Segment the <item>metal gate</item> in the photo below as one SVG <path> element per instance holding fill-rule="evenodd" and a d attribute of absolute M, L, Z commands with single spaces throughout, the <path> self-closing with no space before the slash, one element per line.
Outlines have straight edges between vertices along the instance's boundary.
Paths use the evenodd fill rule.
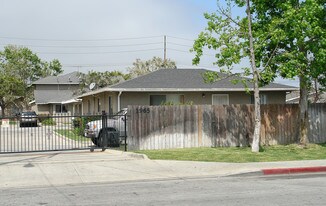
<path fill-rule="evenodd" d="M 126 113 L 123 114 L 109 115 L 102 111 L 102 114 L 94 115 L 71 115 L 67 114 L 45 115 L 36 115 L 38 116 L 29 115 L 25 116 L 21 114 L 13 117 L 0 117 L 0 153 L 11 153 L 30 152 L 51 151 L 74 150 L 88 150 L 101 149 L 103 150 L 107 148 L 127 151 L 127 129 L 126 125 L 127 117 Z"/>

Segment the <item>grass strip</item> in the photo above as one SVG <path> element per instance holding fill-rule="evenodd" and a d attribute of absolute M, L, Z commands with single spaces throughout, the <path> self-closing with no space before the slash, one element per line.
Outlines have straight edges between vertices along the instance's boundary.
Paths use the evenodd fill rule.
<path fill-rule="evenodd" d="M 88 141 L 91 139 L 87 138 L 86 138 L 82 136 L 75 133 L 74 130 L 66 129 L 57 129 L 54 131 L 61 135 L 67 138 L 77 141 Z"/>
<path fill-rule="evenodd" d="M 252 153 L 250 147 L 224 147 L 210 148 L 206 147 L 196 148 L 175 149 L 159 150 L 145 150 L 135 151 L 135 152 L 147 155 L 150 159 L 169 160 L 197 161 L 216 162 L 244 163 L 249 162 L 263 162 L 284 161 L 305 160 L 309 160 L 326 159 L 326 143 L 322 144 L 309 144 L 304 148 L 297 144 L 285 145 L 267 146 L 261 147 L 261 151 L 258 153 Z"/>

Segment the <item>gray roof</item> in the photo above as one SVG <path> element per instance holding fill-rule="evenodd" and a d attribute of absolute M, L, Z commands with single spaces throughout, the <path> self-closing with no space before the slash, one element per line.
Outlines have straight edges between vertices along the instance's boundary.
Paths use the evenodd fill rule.
<path fill-rule="evenodd" d="M 34 93 L 35 99 L 35 103 L 38 104 L 47 104 L 54 103 L 59 104 L 65 101 L 69 100 L 73 98 L 73 91 L 69 90 L 35 90 Z"/>
<path fill-rule="evenodd" d="M 244 86 L 242 83 L 234 84 L 229 81 L 237 77 L 230 77 L 219 80 L 213 83 L 205 83 L 202 76 L 206 72 L 211 70 L 203 69 L 161 69 L 143 76 L 138 77 L 112 86 L 109 88 L 124 89 L 126 90 L 138 88 L 141 89 L 168 89 L 166 90 L 176 89 L 183 90 L 181 89 L 200 90 L 208 90 L 212 89 L 217 88 L 228 91 L 233 90 L 244 90 Z M 280 84 L 272 83 L 262 88 L 265 90 L 297 90 L 297 88 L 291 86 Z M 253 88 L 253 84 L 248 84 L 249 88 Z M 223 73 L 221 76 L 225 76 Z"/>
<path fill-rule="evenodd" d="M 58 84 L 79 84 L 79 77 L 78 72 L 74 72 L 63 75 L 57 76 L 49 76 L 38 80 L 32 83 L 35 85 L 38 84 Z"/>
<path fill-rule="evenodd" d="M 202 75 L 206 72 L 211 70 L 201 69 L 160 69 L 160 70 L 111 86 L 88 92 L 79 96 L 82 97 L 100 93 L 105 92 L 123 92 L 125 91 L 132 92 L 190 92 L 203 91 L 210 92 L 241 91 L 245 91 L 245 87 L 242 83 L 234 84 L 230 82 L 231 78 L 225 78 L 211 84 L 209 83 L 205 83 Z M 297 91 L 299 88 L 281 84 L 272 83 L 260 89 L 262 91 Z M 253 86 L 248 83 L 249 90 L 253 91 Z"/>

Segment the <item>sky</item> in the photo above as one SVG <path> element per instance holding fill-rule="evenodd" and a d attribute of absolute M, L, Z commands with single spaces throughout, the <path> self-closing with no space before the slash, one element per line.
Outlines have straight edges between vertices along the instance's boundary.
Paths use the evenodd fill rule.
<path fill-rule="evenodd" d="M 218 71 L 217 67 L 213 65 L 215 51 L 206 51 L 199 65 L 193 67 L 192 60 L 194 53 L 188 52 L 199 33 L 205 29 L 207 22 L 203 16 L 204 12 L 213 13 L 217 8 L 216 0 L 27 0 L 0 0 L 0 19 L 1 23 L 0 38 L 0 51 L 8 44 L 20 45 L 28 47 L 42 59 L 48 61 L 58 59 L 63 66 L 64 73 L 78 71 L 86 73 L 91 70 L 104 72 L 116 70 L 126 72 L 136 59 L 147 60 L 155 56 L 163 58 L 164 36 L 166 36 L 167 52 L 167 58 L 176 62 L 178 68 L 203 68 Z M 277 79 L 276 82 L 294 86 L 298 85 L 296 81 Z"/>

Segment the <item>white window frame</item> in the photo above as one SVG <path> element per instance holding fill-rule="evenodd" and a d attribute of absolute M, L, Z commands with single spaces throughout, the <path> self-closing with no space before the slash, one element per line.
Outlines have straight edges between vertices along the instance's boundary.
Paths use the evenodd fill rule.
<path fill-rule="evenodd" d="M 262 93 L 264 94 L 260 94 L 260 104 L 262 105 L 263 104 L 267 104 L 267 94 L 266 94 Z"/>
<path fill-rule="evenodd" d="M 177 105 L 178 104 L 185 104 L 185 96 L 182 92 L 181 94 L 176 93 L 178 94 L 172 93 L 173 94 L 159 93 L 157 94 L 155 93 L 151 94 L 149 94 L 148 97 L 148 105 L 150 105 L 150 100 L 151 96 L 162 95 L 164 95 L 166 98 L 167 101 L 169 95 L 177 95 L 179 99 L 178 102 L 172 102 Z M 180 97 L 182 96 L 183 98 Z"/>
<path fill-rule="evenodd" d="M 214 97 L 226 97 L 227 99 L 227 104 L 225 105 L 229 105 L 229 94 L 212 94 L 212 105 L 221 105 L 219 104 L 214 104 Z"/>

